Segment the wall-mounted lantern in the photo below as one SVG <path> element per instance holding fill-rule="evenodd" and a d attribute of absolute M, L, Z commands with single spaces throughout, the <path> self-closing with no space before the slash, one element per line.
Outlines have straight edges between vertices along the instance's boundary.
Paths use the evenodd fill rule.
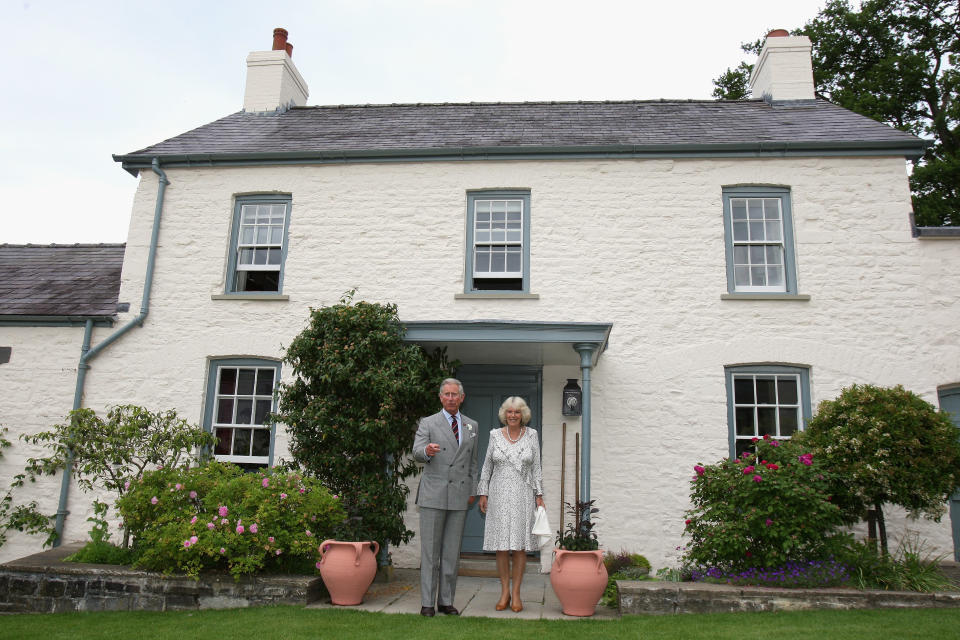
<path fill-rule="evenodd" d="M 568 379 L 563 391 L 563 400 L 562 415 L 567 416 L 580 416 L 582 412 L 582 391 L 576 379 Z"/>

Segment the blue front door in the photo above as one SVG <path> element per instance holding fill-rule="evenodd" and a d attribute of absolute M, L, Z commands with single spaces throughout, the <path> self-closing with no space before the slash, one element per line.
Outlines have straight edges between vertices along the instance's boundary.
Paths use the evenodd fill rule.
<path fill-rule="evenodd" d="M 518 396 L 524 398 L 531 410 L 532 418 L 528 426 L 534 428 L 541 437 L 542 450 L 541 412 L 541 369 L 537 367 L 498 365 L 463 365 L 456 374 L 463 384 L 466 396 L 460 412 L 479 422 L 479 464 L 482 468 L 491 430 L 500 427 L 498 415 L 500 405 L 509 396 Z M 461 551 L 471 553 L 481 553 L 485 521 L 475 504 L 468 510 Z"/>

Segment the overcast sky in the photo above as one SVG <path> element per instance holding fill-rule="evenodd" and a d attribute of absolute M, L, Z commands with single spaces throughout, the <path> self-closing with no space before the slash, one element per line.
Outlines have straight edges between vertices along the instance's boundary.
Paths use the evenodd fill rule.
<path fill-rule="evenodd" d="M 136 181 L 110 155 L 135 151 L 241 109 L 248 52 L 271 49 L 273 27 L 288 28 L 294 62 L 310 88 L 310 105 L 415 102 L 656 99 L 661 98 L 710 99 L 712 79 L 744 58 L 739 45 L 774 28 L 795 29 L 814 17 L 825 0 L 697 0 L 648 2 L 644 0 L 245 0 L 163 0 L 155 3 L 124 0 L 0 0 L 0 243 L 125 242 Z"/>

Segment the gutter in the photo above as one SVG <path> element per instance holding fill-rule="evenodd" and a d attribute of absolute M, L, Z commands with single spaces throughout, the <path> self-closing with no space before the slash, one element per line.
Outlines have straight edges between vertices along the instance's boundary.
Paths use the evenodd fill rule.
<path fill-rule="evenodd" d="M 87 370 L 90 368 L 89 362 L 111 344 L 137 326 L 142 326 L 149 312 L 149 305 L 161 219 L 166 187 L 169 183 L 166 173 L 161 169 L 159 159 L 153 157 L 150 167 L 159 177 L 154 219 L 150 244 L 140 313 L 126 324 L 106 338 L 95 347 L 91 348 L 90 343 L 94 322 L 92 318 L 86 320 L 74 396 L 73 411 L 81 408 Z M 67 458 L 61 481 L 61 487 L 55 525 L 56 539 L 53 546 L 57 548 L 61 543 L 66 517 L 69 513 L 67 506 L 73 463 L 72 451 Z"/>

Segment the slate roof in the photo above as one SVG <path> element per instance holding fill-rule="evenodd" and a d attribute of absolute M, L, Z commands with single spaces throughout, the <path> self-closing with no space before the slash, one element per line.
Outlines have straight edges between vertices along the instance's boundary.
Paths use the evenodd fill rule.
<path fill-rule="evenodd" d="M 604 150 L 617 152 L 696 151 L 803 149 L 895 149 L 906 155 L 922 153 L 923 140 L 820 99 L 775 103 L 758 100 L 730 101 L 666 101 L 479 103 L 455 104 L 408 104 L 296 107 L 281 113 L 261 114 L 238 112 L 178 136 L 115 159 L 128 167 L 154 156 L 170 161 L 260 158 L 286 155 L 340 157 L 384 156 L 431 152 L 435 155 L 550 152 Z"/>
<path fill-rule="evenodd" d="M 0 244 L 0 317 L 11 316 L 47 317 L 51 319 L 70 317 L 110 317 L 116 315 L 122 263 L 125 249 L 125 244 L 23 245 Z"/>

